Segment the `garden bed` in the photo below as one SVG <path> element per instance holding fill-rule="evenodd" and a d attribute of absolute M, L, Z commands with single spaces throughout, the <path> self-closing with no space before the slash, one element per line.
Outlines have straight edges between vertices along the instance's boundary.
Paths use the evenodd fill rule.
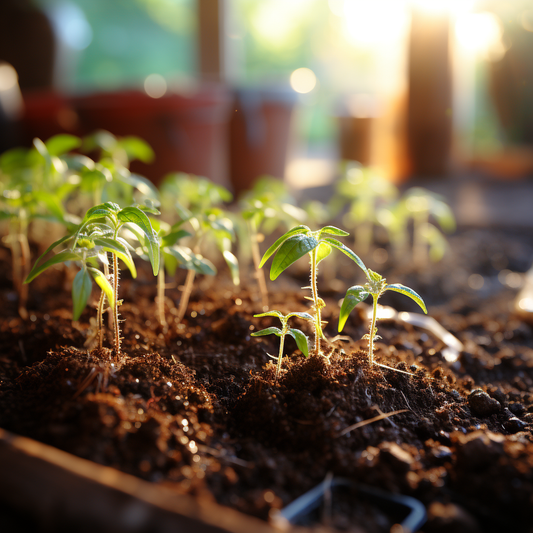
<path fill-rule="evenodd" d="M 30 288 L 29 321 L 19 318 L 9 280 L 0 280 L 3 301 L 0 346 L 0 427 L 152 483 L 197 502 L 229 507 L 262 520 L 274 520 L 278 511 L 331 475 L 340 476 L 392 493 L 415 497 L 427 507 L 428 521 L 422 531 L 528 531 L 533 493 L 533 393 L 533 330 L 510 312 L 516 290 L 502 285 L 502 269 L 525 271 L 532 256 L 525 238 L 504 236 L 500 246 L 492 232 L 460 232 L 450 243 L 458 254 L 434 270 L 433 277 L 392 270 L 387 276 L 392 282 L 408 283 L 425 298 L 430 314 L 465 344 L 457 362 L 447 362 L 442 354 L 444 343 L 425 331 L 394 320 L 380 320 L 376 360 L 406 373 L 368 365 L 365 340 L 360 340 L 368 328 L 365 310 L 358 307 L 351 315 L 343 332 L 354 341 L 340 340 L 322 346 L 331 359 L 302 356 L 291 339 L 278 381 L 267 353 L 277 354 L 277 338 L 251 338 L 251 332 L 276 323 L 252 317 L 261 307 L 252 281 L 235 290 L 229 281 L 203 279 L 193 293 L 186 318 L 176 325 L 174 305 L 180 297 L 176 289 L 168 290 L 167 329 L 160 326 L 155 318 L 155 284 L 142 270 L 137 280 L 124 279 L 121 285 L 124 359 L 113 361 L 111 349 L 90 352 L 84 347 L 94 309 L 86 309 L 79 322 L 73 324 L 66 269 L 47 270 Z M 398 518 L 383 506 L 356 497 L 357 505 L 340 501 L 331 518 L 320 512 L 315 519 L 329 525 L 371 532 L 388 531 Z M 306 283 L 286 276 L 276 283 L 270 306 L 285 313 L 309 308 L 298 287 Z M 345 293 L 334 285 L 325 294 L 326 337 L 337 336 L 338 301 Z M 397 411 L 403 411 L 344 433 L 352 424 Z M 9 254 L 2 249 L 2 272 L 8 272 Z M 221 518 L 221 525 L 234 532 L 235 526 Z M 312 336 L 310 326 L 302 322 L 300 328 Z M 26 500 L 17 507 L 31 507 Z"/>

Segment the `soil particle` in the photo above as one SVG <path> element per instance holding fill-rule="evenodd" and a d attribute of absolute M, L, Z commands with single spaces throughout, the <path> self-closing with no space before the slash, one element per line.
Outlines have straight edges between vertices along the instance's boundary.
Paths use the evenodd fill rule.
<path fill-rule="evenodd" d="M 501 406 L 499 402 L 493 398 L 490 397 L 487 393 L 480 389 L 476 389 L 470 393 L 468 397 L 468 404 L 473 414 L 480 417 L 486 417 L 501 411 Z"/>
<path fill-rule="evenodd" d="M 422 529 L 428 533 L 480 533 L 481 530 L 477 521 L 471 514 L 462 507 L 453 503 L 448 503 L 434 502 L 428 508 L 427 513 L 428 515 L 427 522 Z"/>

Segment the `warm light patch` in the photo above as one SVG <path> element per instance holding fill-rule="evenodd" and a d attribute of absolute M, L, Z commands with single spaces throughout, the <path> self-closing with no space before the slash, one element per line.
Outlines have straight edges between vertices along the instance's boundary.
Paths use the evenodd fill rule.
<path fill-rule="evenodd" d="M 317 82 L 317 78 L 312 70 L 308 68 L 299 68 L 292 72 L 290 79 L 290 83 L 292 88 L 297 92 L 303 94 L 311 92 L 315 87 Z"/>
<path fill-rule="evenodd" d="M 458 42 L 464 50 L 483 54 L 490 59 L 499 59 L 505 50 L 501 41 L 502 33 L 501 27 L 499 21 L 495 15 L 487 12 L 466 14 L 456 20 L 455 29 L 455 34 Z"/>
<path fill-rule="evenodd" d="M 153 98 L 161 98 L 166 93 L 167 89 L 167 85 L 166 81 L 162 75 L 153 73 L 146 77 L 144 83 L 144 89 L 147 95 Z"/>

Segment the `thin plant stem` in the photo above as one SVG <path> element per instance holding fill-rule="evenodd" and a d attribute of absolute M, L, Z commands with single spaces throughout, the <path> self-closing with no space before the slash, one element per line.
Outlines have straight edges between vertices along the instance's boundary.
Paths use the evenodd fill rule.
<path fill-rule="evenodd" d="M 105 262 L 103 266 L 104 268 L 104 274 L 106 278 L 106 279 L 110 280 L 111 278 L 110 274 L 109 265 Z M 108 328 L 111 330 L 113 327 L 113 310 L 111 310 L 111 313 L 108 313 Z M 102 308 L 102 322 L 103 320 L 103 314 L 104 310 Z M 106 258 L 107 256 L 107 252 L 105 252 Z"/>
<path fill-rule="evenodd" d="M 113 318 L 114 328 L 114 335 L 115 357 L 118 361 L 120 358 L 120 349 L 121 345 L 119 321 L 118 308 L 118 295 L 119 275 L 120 275 L 117 255 L 113 253 L 113 281 L 114 303 Z M 117 237 L 117 231 L 115 231 L 114 239 L 118 238 Z"/>
<path fill-rule="evenodd" d="M 369 362 L 371 366 L 374 364 L 374 333 L 376 325 L 377 317 L 377 304 L 379 296 L 380 295 L 372 294 L 373 300 L 373 310 L 369 333 L 369 341 L 368 352 Z"/>
<path fill-rule="evenodd" d="M 190 296 L 192 292 L 193 284 L 195 278 L 196 272 L 192 269 L 187 271 L 187 275 L 178 310 L 177 323 L 180 323 L 183 319 L 185 315 L 187 308 Z"/>
<path fill-rule="evenodd" d="M 277 382 L 277 380 L 281 371 L 282 361 L 284 346 L 285 337 L 287 332 L 287 324 L 283 325 L 282 333 L 280 337 L 280 345 L 278 358 L 276 368 L 275 378 Z"/>
<path fill-rule="evenodd" d="M 157 313 L 159 322 L 161 326 L 166 327 L 167 323 L 165 315 L 165 271 L 163 265 L 161 265 L 157 278 Z"/>
<path fill-rule="evenodd" d="M 317 356 L 321 355 L 320 344 L 320 339 L 323 335 L 321 325 L 321 307 L 318 300 L 317 283 L 317 275 L 318 271 L 317 262 L 317 251 L 315 247 L 310 253 L 311 260 L 310 258 L 311 273 L 310 277 L 313 302 L 314 302 L 315 320 L 315 355 Z"/>
<path fill-rule="evenodd" d="M 99 300 L 97 312 L 97 316 L 98 338 L 98 346 L 101 351 L 103 347 L 103 309 L 105 297 L 105 294 L 103 290 L 101 290 L 100 298 Z"/>
<path fill-rule="evenodd" d="M 255 225 L 251 222 L 249 223 L 251 242 L 252 257 L 255 270 L 255 275 L 257 279 L 261 295 L 262 305 L 263 311 L 267 311 L 269 307 L 268 293 L 264 271 L 259 267 L 261 259 L 260 258 L 260 251 L 258 241 L 258 234 Z"/>

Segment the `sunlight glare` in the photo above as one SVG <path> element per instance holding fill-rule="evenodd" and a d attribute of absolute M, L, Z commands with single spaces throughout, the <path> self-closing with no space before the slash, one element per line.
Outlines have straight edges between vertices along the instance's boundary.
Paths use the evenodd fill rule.
<path fill-rule="evenodd" d="M 501 56 L 505 51 L 501 40 L 502 34 L 502 30 L 499 21 L 495 15 L 487 12 L 475 13 L 466 14 L 456 20 L 455 29 L 455 34 L 458 42 L 464 50 L 475 53 L 479 53 L 492 60 L 501 58 Z"/>
<path fill-rule="evenodd" d="M 305 94 L 311 92 L 315 88 L 317 81 L 316 75 L 314 73 L 311 69 L 303 67 L 293 71 L 290 77 L 290 84 L 293 90 L 301 94 Z"/>

